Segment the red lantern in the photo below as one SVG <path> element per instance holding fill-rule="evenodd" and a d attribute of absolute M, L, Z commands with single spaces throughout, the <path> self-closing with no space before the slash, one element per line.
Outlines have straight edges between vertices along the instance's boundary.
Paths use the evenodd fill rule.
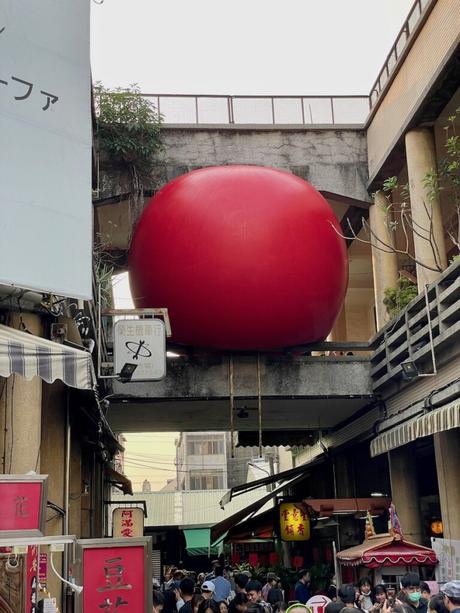
<path fill-rule="evenodd" d="M 249 564 L 254 567 L 258 565 L 259 560 L 258 555 L 257 553 L 249 553 L 248 560 Z"/>
<path fill-rule="evenodd" d="M 201 169 L 177 178 L 161 189 L 146 207 L 133 236 L 129 260 L 131 290 L 136 307 L 168 307 L 174 341 L 182 344 L 215 349 L 268 350 L 322 340 L 328 335 L 342 306 L 348 279 L 347 253 L 344 240 L 338 235 L 339 225 L 326 200 L 307 182 L 287 172 L 257 166 L 226 166 Z"/>
<path fill-rule="evenodd" d="M 278 565 L 279 561 L 279 556 L 277 552 L 270 552 L 269 557 L 269 563 L 271 567 Z"/>
<path fill-rule="evenodd" d="M 302 568 L 304 563 L 304 558 L 301 556 L 294 556 L 292 559 L 292 566 L 296 569 Z"/>

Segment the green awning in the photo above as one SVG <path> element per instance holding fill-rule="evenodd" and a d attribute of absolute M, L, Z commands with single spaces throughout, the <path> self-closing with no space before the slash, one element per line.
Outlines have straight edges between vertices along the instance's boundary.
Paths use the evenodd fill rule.
<path fill-rule="evenodd" d="M 201 528 L 199 529 L 185 529 L 183 530 L 186 541 L 186 547 L 188 555 L 193 556 L 204 555 L 209 556 L 218 554 L 218 549 L 215 545 L 211 546 L 211 528 Z"/>

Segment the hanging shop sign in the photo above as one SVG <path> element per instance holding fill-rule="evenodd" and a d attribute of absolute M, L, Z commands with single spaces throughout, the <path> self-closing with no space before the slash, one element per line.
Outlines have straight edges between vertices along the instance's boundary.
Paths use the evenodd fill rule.
<path fill-rule="evenodd" d="M 447 539 L 443 538 L 437 538 L 431 537 L 432 548 L 436 554 L 438 560 L 438 564 L 435 568 L 435 575 L 437 582 L 442 583 L 448 582 L 457 579 L 460 575 L 460 540 Z"/>
<path fill-rule="evenodd" d="M 2 537 L 15 535 L 23 537 L 32 536 L 43 536 L 45 528 L 47 493 L 47 475 L 0 475 L 0 533 Z"/>
<path fill-rule="evenodd" d="M 321 595 L 315 595 L 306 602 L 307 606 L 311 609 L 313 613 L 324 613 L 326 607 L 331 601 L 327 596 Z"/>
<path fill-rule="evenodd" d="M 126 319 L 115 322 L 114 327 L 114 368 L 117 375 L 130 381 L 137 381 L 142 380 L 146 381 L 163 379 L 166 375 L 166 337 L 164 321 L 157 319 L 139 319 L 135 320 Z"/>
<path fill-rule="evenodd" d="M 136 537 L 142 537 L 144 533 L 144 512 L 142 508 L 138 507 L 131 508 L 123 507 L 114 508 L 112 520 L 113 528 L 113 537 L 127 537 L 131 538 Z"/>
<path fill-rule="evenodd" d="M 279 505 L 280 523 L 280 534 L 283 541 L 306 541 L 310 539 L 310 518 L 303 504 L 294 502 L 284 502 Z"/>
<path fill-rule="evenodd" d="M 99 610 L 114 611 L 134 611 L 138 613 L 152 613 L 151 566 L 151 537 L 139 537 L 137 538 L 76 540 L 76 558 L 75 575 L 79 584 L 83 586 L 83 592 L 77 599 L 77 613 L 92 613 Z"/>

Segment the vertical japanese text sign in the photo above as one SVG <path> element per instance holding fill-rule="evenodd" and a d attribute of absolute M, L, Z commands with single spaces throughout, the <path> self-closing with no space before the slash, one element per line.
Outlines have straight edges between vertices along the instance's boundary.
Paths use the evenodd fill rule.
<path fill-rule="evenodd" d="M 143 536 L 144 530 L 144 512 L 142 508 L 136 507 L 132 508 L 122 507 L 114 508 L 113 515 L 113 519 L 112 523 L 113 527 L 113 537 L 128 537 L 130 538 Z"/>
<path fill-rule="evenodd" d="M 0 534 L 5 533 L 22 537 L 29 536 L 40 536 L 44 535 L 47 495 L 47 475 L 0 475 Z"/>
<path fill-rule="evenodd" d="M 280 504 L 279 508 L 280 516 L 280 531 L 281 539 L 285 541 L 305 541 L 310 539 L 310 519 L 303 505 L 299 503 L 284 502 Z"/>
<path fill-rule="evenodd" d="M 152 609 L 151 568 L 151 537 L 140 537 L 129 539 L 99 539 L 77 540 L 76 555 L 77 559 L 76 572 L 77 582 L 83 586 L 83 593 L 77 597 L 77 613 L 93 613 L 97 611 L 104 613 L 151 613 Z"/>

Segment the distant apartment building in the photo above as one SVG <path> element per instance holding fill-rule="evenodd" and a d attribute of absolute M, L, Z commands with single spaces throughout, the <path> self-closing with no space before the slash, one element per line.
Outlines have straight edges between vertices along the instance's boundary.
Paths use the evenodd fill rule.
<path fill-rule="evenodd" d="M 275 448 L 264 448 L 264 457 L 259 459 L 257 447 L 235 447 L 232 458 L 231 432 L 182 432 L 176 442 L 176 490 L 211 490 L 231 488 L 246 482 L 248 473 L 248 465 L 254 464 L 253 470 L 255 478 L 261 478 L 273 471 L 274 460 L 277 454 Z"/>

